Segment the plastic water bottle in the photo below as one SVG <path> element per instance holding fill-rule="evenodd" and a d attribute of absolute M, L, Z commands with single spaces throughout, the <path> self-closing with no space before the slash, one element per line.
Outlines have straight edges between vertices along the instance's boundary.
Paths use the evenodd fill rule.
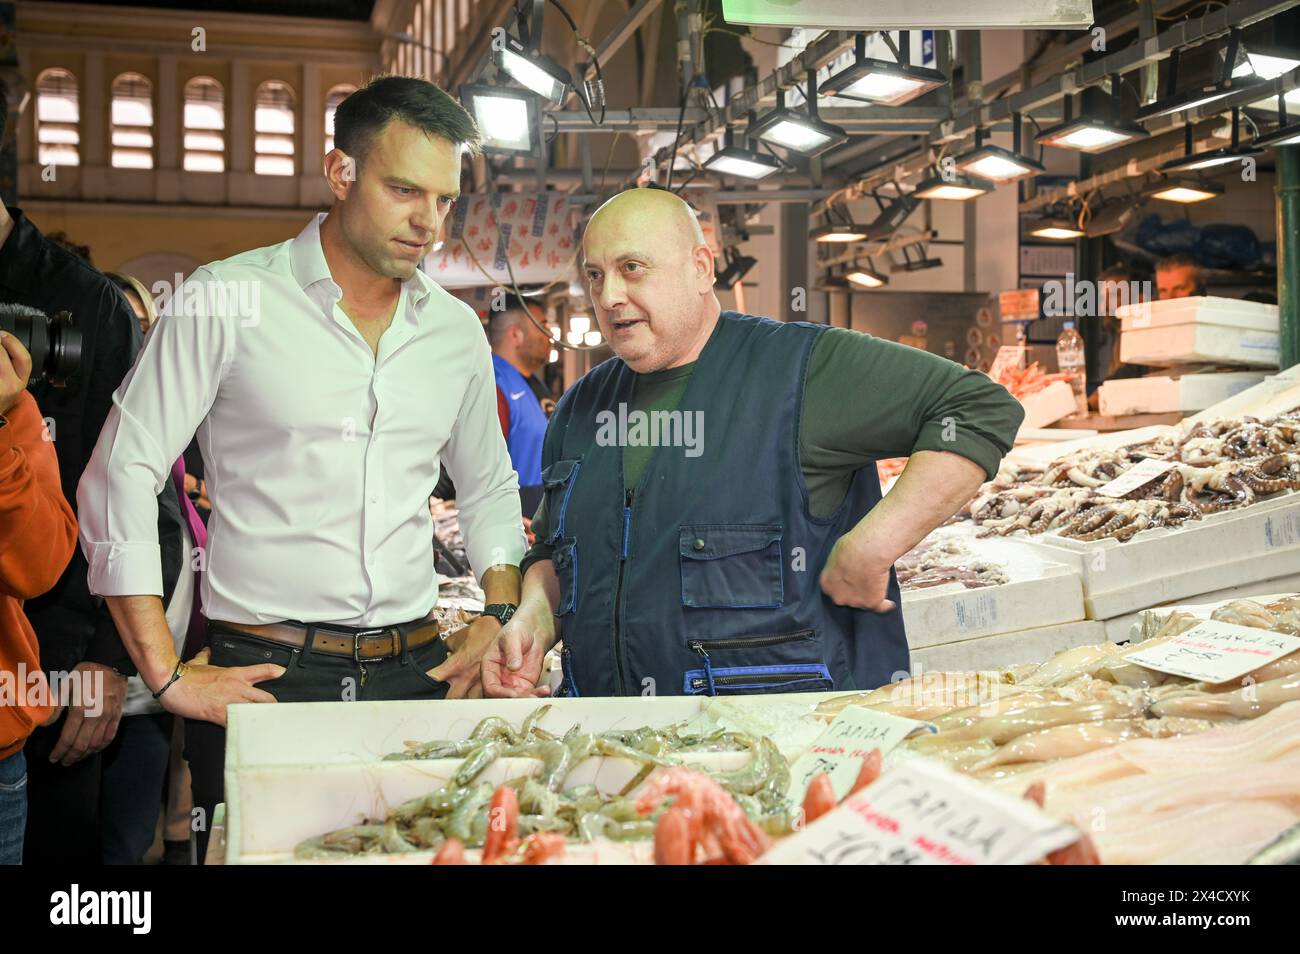
<path fill-rule="evenodd" d="M 1074 392 L 1078 415 L 1087 415 L 1086 383 L 1084 342 L 1073 321 L 1066 321 L 1063 326 L 1063 330 L 1056 345 L 1059 371 L 1070 375 L 1069 382 Z"/>

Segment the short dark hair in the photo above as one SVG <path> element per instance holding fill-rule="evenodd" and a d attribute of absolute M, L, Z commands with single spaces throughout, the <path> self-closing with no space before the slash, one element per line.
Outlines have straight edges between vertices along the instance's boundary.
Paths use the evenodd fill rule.
<path fill-rule="evenodd" d="M 1128 266 L 1121 264 L 1116 264 L 1108 267 L 1101 272 L 1099 280 L 1105 282 L 1127 282 L 1132 280 L 1132 274 Z"/>
<path fill-rule="evenodd" d="M 1158 260 L 1155 266 L 1156 271 L 1179 268 L 1190 267 L 1200 270 L 1202 264 L 1194 257 L 1190 255 L 1182 253 L 1177 253 L 1166 256 Z"/>
<path fill-rule="evenodd" d="M 510 291 L 495 299 L 498 304 L 497 308 L 489 307 L 486 323 L 486 330 L 490 344 L 494 347 L 499 344 L 507 331 L 524 321 L 529 320 L 524 315 L 532 317 L 530 306 L 543 307 L 540 301 L 521 298 Z"/>
<path fill-rule="evenodd" d="M 390 75 L 373 77 L 365 86 L 347 96 L 337 107 L 334 118 L 334 138 L 337 148 L 360 161 L 368 150 L 374 137 L 394 119 L 399 119 L 431 136 L 439 136 L 466 147 L 471 155 L 478 155 L 481 147 L 481 135 L 473 119 L 461 104 L 436 85 L 420 78 Z"/>

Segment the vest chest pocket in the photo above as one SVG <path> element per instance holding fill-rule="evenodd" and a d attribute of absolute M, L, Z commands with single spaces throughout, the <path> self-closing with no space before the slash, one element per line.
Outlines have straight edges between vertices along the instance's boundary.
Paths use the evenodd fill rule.
<path fill-rule="evenodd" d="M 547 516 L 552 531 L 543 541 L 548 544 L 554 544 L 566 533 L 566 516 L 568 502 L 581 465 L 581 459 L 557 460 L 543 470 L 542 474 Z"/>
<path fill-rule="evenodd" d="M 719 608 L 736 609 L 775 608 L 783 605 L 781 527 L 777 525 L 692 525 L 681 527 L 679 545 L 683 606 L 691 608 Z"/>

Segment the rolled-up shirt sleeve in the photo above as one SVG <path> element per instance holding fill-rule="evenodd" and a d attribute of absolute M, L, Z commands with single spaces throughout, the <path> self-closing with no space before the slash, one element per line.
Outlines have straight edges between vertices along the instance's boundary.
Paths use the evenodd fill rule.
<path fill-rule="evenodd" d="M 150 333 L 136 363 L 114 394 L 111 408 L 77 490 L 80 544 L 89 565 L 88 586 L 93 595 L 162 595 L 161 557 L 157 533 L 157 496 L 170 476 L 172 464 L 182 453 L 212 405 L 232 353 L 233 340 L 228 317 L 213 312 L 206 290 L 217 283 L 208 269 L 200 269 L 179 289 Z"/>
<path fill-rule="evenodd" d="M 500 426 L 497 410 L 495 378 L 488 341 L 480 334 L 473 346 L 478 351 L 476 366 L 451 434 L 441 456 L 455 478 L 460 524 L 466 544 L 466 553 L 477 578 L 481 579 L 486 569 L 498 565 L 518 566 L 527 544 L 523 529 L 517 476 L 512 466 Z"/>

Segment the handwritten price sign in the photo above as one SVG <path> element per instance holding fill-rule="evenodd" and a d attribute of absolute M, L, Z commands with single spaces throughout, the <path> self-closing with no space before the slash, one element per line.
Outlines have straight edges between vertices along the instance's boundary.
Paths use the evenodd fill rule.
<path fill-rule="evenodd" d="M 790 797 L 795 804 L 800 804 L 812 779 L 820 772 L 828 773 L 837 798 L 842 798 L 850 791 L 860 772 L 864 758 L 874 749 L 880 749 L 882 757 L 915 731 L 935 730 L 925 723 L 871 710 L 860 706 L 848 706 L 839 713 L 831 724 L 795 762 L 791 769 L 791 784 Z"/>
<path fill-rule="evenodd" d="M 1160 645 L 1130 654 L 1128 659 L 1146 668 L 1209 683 L 1219 683 L 1237 679 L 1266 664 L 1300 649 L 1300 637 L 1211 620 L 1201 623 Z"/>
<path fill-rule="evenodd" d="M 1023 864 L 1038 861 L 1050 852 L 1070 844 L 1080 836 L 1076 830 L 1047 816 L 1028 800 L 1014 798 L 958 774 L 931 760 L 916 758 L 898 766 L 799 833 L 781 841 L 762 857 L 760 864 L 866 865 L 928 865 Z"/>

